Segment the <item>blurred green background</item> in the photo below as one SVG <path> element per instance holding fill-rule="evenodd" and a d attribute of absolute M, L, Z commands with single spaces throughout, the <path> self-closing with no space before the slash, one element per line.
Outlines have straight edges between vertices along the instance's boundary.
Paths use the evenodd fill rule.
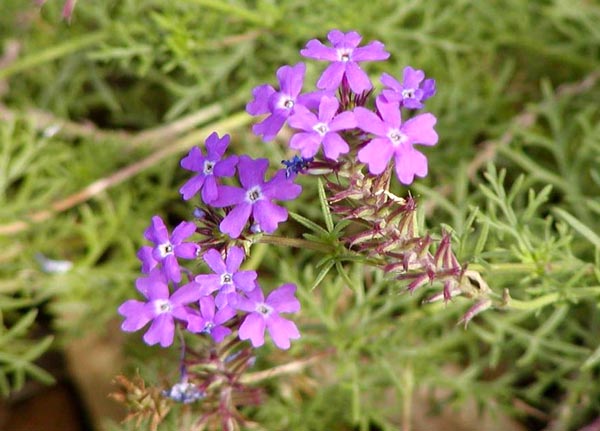
<path fill-rule="evenodd" d="M 264 145 L 248 132 L 251 119 L 242 113 L 253 86 L 274 82 L 277 67 L 303 61 L 298 52 L 310 38 L 324 39 L 330 28 L 360 31 L 364 41 L 381 40 L 392 55 L 389 61 L 365 65 L 373 77 L 384 71 L 399 77 L 405 64 L 423 70 L 437 81 L 438 94 L 426 105 L 438 118 L 439 145 L 426 149 L 431 174 L 410 188 L 422 203 L 427 225 L 438 232 L 441 225 L 451 225 L 459 242 L 459 258 L 487 267 L 491 289 L 514 288 L 522 300 L 557 291 L 561 299 L 519 314 L 496 313 L 466 332 L 453 326 L 461 311 L 451 306 L 411 318 L 392 340 L 412 346 L 412 353 L 400 352 L 374 367 L 370 378 L 350 380 L 357 367 L 341 367 L 339 379 L 348 383 L 317 388 L 309 399 L 275 397 L 253 417 L 270 429 L 396 429 L 395 404 L 386 405 L 386 383 L 400 400 L 418 396 L 424 422 L 452 405 L 457 416 L 472 401 L 471 410 L 511 418 L 513 429 L 577 430 L 600 415 L 598 376 L 600 321 L 595 300 L 575 301 L 564 289 L 597 286 L 600 239 L 600 2 L 591 0 L 417 1 L 211 0 L 78 2 L 70 23 L 61 20 L 61 1 L 49 0 L 41 10 L 28 0 L 2 0 L 0 6 L 0 330 L 0 386 L 5 395 L 32 379 L 50 381 L 46 367 L 32 365 L 49 347 L 66 353 L 69 372 L 80 383 L 95 423 L 105 423 L 104 414 L 116 419 L 123 414 L 105 399 L 113 376 L 125 369 L 132 370 L 157 350 L 140 347 L 137 334 L 125 340 L 118 330 L 117 305 L 133 295 L 133 282 L 140 270 L 135 254 L 151 215 L 162 214 L 173 224 L 191 217 L 192 206 L 181 202 L 177 191 L 188 175 L 177 167 L 182 156 L 212 131 L 233 133 L 233 150 L 278 161 L 291 155 L 282 141 Z M 375 346 L 371 352 L 352 334 L 372 317 L 368 313 L 339 319 L 348 331 L 332 342 L 342 350 L 356 341 L 356 355 L 378 356 Z M 312 190 L 290 208 L 318 221 L 320 214 Z M 39 265 L 39 255 L 74 262 L 67 273 L 46 273 Z M 333 341 L 331 333 L 319 341 L 310 331 L 311 313 L 307 311 L 308 343 L 317 351 Z M 311 89 L 324 65 L 309 61 L 305 90 Z M 288 272 L 309 285 L 316 275 L 299 267 Z M 284 278 L 269 259 L 261 260 L 274 281 Z M 393 297 L 403 308 L 419 307 L 416 298 Z M 518 264 L 496 275 L 487 264 Z M 286 356 L 277 354 L 272 363 L 286 362 Z M 492 177 L 506 168 L 505 181 Z M 356 407 L 357 390 L 365 408 Z M 446 388 L 442 395 L 426 388 Z M 529 205 L 541 193 L 540 205 Z M 482 214 L 470 218 L 476 205 Z M 471 429 L 464 423 L 454 429 Z"/>

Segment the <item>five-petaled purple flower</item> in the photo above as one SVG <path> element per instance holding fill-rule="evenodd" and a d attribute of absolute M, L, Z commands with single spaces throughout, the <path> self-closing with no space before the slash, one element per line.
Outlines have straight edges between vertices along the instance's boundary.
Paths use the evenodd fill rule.
<path fill-rule="evenodd" d="M 402 83 L 398 82 L 394 77 L 386 73 L 382 74 L 381 82 L 390 89 L 384 89 L 382 93 L 385 98 L 388 102 L 398 102 L 403 107 L 410 109 L 421 109 L 423 106 L 423 102 L 435 94 L 436 88 L 434 79 L 425 79 L 424 71 L 416 70 L 409 66 L 406 66 L 403 72 L 403 79 Z"/>
<path fill-rule="evenodd" d="M 300 150 L 302 158 L 309 158 L 315 155 L 318 151 L 321 144 L 323 143 L 324 153 L 327 158 L 337 161 L 339 155 L 349 152 L 349 146 L 339 134 L 338 132 L 356 127 L 356 123 L 353 112 L 345 111 L 336 116 L 339 106 L 339 102 L 335 97 L 323 96 L 320 102 L 318 116 L 317 116 L 307 109 L 299 106 L 294 115 L 289 118 L 289 126 L 305 131 L 293 135 L 289 144 L 291 148 Z"/>
<path fill-rule="evenodd" d="M 238 309 L 249 313 L 245 318 L 239 329 L 239 338 L 243 340 L 249 339 L 254 347 L 258 347 L 264 344 L 264 331 L 267 329 L 275 345 L 281 349 L 289 349 L 291 339 L 300 339 L 300 334 L 295 324 L 291 321 L 281 317 L 279 313 L 293 313 L 300 310 L 300 304 L 295 295 L 296 286 L 292 284 L 284 284 L 270 293 L 265 301 L 261 288 L 257 285 L 255 289 L 247 294 L 247 298 L 239 298 L 235 306 Z"/>
<path fill-rule="evenodd" d="M 188 181 L 180 188 L 180 192 L 184 200 L 189 200 L 202 189 L 201 195 L 204 203 L 208 204 L 216 198 L 218 191 L 217 187 L 218 183 L 216 177 L 229 177 L 235 175 L 235 166 L 238 160 L 238 156 L 232 156 L 222 159 L 230 141 L 230 137 L 227 133 L 223 138 L 219 138 L 217 133 L 213 132 L 205 141 L 207 152 L 205 157 L 200 148 L 196 147 L 192 148 L 187 156 L 181 160 L 181 168 L 199 173 Z"/>
<path fill-rule="evenodd" d="M 203 296 L 208 295 L 218 290 L 218 292 L 215 298 L 215 304 L 220 309 L 227 305 L 229 296 L 235 294 L 236 290 L 247 292 L 254 289 L 257 276 L 256 271 L 240 271 L 239 268 L 244 259 L 245 254 L 242 248 L 238 247 L 232 247 L 227 251 L 227 256 L 224 262 L 220 252 L 214 249 L 210 249 L 204 253 L 203 259 L 215 274 L 201 274 L 196 276 L 195 281 L 201 285 L 201 293 Z"/>
<path fill-rule="evenodd" d="M 211 205 L 215 207 L 235 206 L 220 223 L 220 230 L 234 238 L 238 238 L 251 215 L 262 232 L 271 233 L 276 230 L 278 223 L 285 221 L 288 215 L 287 210 L 273 203 L 272 200 L 292 200 L 299 196 L 302 190 L 301 186 L 293 183 L 293 179 L 287 177 L 284 169 L 278 171 L 268 183 L 263 180 L 269 164 L 268 159 L 253 159 L 244 155 L 239 158 L 238 169 L 239 179 L 242 187 L 219 186 L 219 196 Z"/>
<path fill-rule="evenodd" d="M 402 124 L 400 111 L 396 103 L 387 103 L 379 96 L 376 100 L 376 105 L 381 118 L 366 108 L 358 107 L 354 110 L 358 127 L 363 130 L 374 135 L 370 142 L 358 152 L 358 159 L 362 162 L 368 164 L 370 174 L 380 175 L 386 168 L 391 158 L 395 155 L 395 168 L 398 179 L 404 184 L 408 185 L 412 183 L 415 175 L 422 177 L 426 176 L 428 171 L 427 160 L 423 154 L 413 148 L 413 144 L 434 145 L 438 142 L 438 136 L 434 129 L 436 118 L 432 114 L 428 113 L 418 115 Z"/>
<path fill-rule="evenodd" d="M 142 272 L 147 273 L 155 267 L 159 262 L 162 263 L 163 270 L 168 279 L 177 283 L 181 281 L 181 273 L 177 257 L 187 259 L 195 259 L 200 247 L 196 244 L 183 241 L 195 233 L 196 229 L 196 225 L 192 222 L 183 222 L 178 225 L 170 237 L 168 231 L 162 219 L 158 216 L 153 216 L 151 224 L 146 230 L 144 234 L 145 238 L 155 244 L 154 247 L 148 246 L 143 246 L 138 252 L 137 256 L 142 262 Z"/>
<path fill-rule="evenodd" d="M 378 41 L 374 41 L 362 47 L 358 47 L 362 37 L 356 32 L 352 31 L 345 34 L 338 30 L 331 30 L 327 37 L 334 47 L 328 47 L 316 39 L 310 40 L 300 52 L 305 57 L 333 62 L 324 71 L 317 83 L 318 88 L 326 90 L 334 90 L 340 86 L 345 75 L 352 92 L 359 94 L 373 87 L 367 75 L 359 66 L 357 62 L 368 61 L 379 61 L 388 59 L 390 54 L 384 50 L 384 45 Z"/>
<path fill-rule="evenodd" d="M 225 306 L 217 311 L 215 308 L 215 301 L 211 295 L 200 298 L 199 303 L 200 310 L 199 315 L 195 313 L 194 316 L 188 319 L 189 322 L 187 328 L 190 332 L 199 333 L 205 333 L 210 335 L 216 343 L 220 342 L 228 335 L 232 332 L 231 329 L 223 325 L 237 314 L 236 310 L 228 306 Z"/>
<path fill-rule="evenodd" d="M 163 273 L 156 269 L 147 277 L 139 278 L 136 282 L 137 289 L 149 301 L 145 302 L 134 300 L 127 300 L 117 310 L 125 319 L 120 328 L 126 332 L 136 332 L 152 320 L 152 324 L 143 337 L 144 341 L 151 346 L 158 343 L 163 347 L 168 347 L 173 343 L 175 323 L 174 318 L 187 322 L 191 315 L 186 305 L 199 300 L 200 294 L 197 283 L 190 283 L 180 287 L 170 296 L 168 281 Z"/>

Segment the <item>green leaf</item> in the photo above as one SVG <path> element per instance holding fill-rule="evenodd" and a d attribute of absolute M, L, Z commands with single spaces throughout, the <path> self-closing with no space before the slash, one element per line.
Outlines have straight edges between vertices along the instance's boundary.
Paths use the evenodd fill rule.
<path fill-rule="evenodd" d="M 592 243 L 596 248 L 600 248 L 600 237 L 595 232 L 572 215 L 566 211 L 561 208 L 554 208 L 552 211 L 558 216 L 562 219 L 583 237 Z"/>
<path fill-rule="evenodd" d="M 294 212 L 290 211 L 289 215 L 295 220 L 311 231 L 325 235 L 328 235 L 328 231 L 312 221 Z"/>
<path fill-rule="evenodd" d="M 319 198 L 323 214 L 328 232 L 332 232 L 334 228 L 333 220 L 332 217 L 322 181 L 321 178 L 317 178 L 317 181 Z"/>
<path fill-rule="evenodd" d="M 314 290 L 321 282 L 325 277 L 334 265 L 335 261 L 332 259 L 326 263 L 317 276 L 310 289 L 310 290 Z"/>

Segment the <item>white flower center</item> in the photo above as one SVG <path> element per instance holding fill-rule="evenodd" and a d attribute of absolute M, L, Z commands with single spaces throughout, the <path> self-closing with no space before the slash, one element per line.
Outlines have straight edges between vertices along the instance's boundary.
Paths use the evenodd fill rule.
<path fill-rule="evenodd" d="M 320 136 L 324 136 L 329 130 L 329 128 L 327 124 L 323 123 L 319 123 L 314 126 L 313 125 L 313 130 L 315 130 Z"/>
<path fill-rule="evenodd" d="M 273 310 L 273 308 L 264 303 L 259 303 L 261 304 L 257 304 L 255 309 L 256 311 L 264 316 L 268 316 Z"/>
<path fill-rule="evenodd" d="M 212 175 L 215 163 L 215 162 L 207 160 L 204 162 L 203 173 L 206 175 Z"/>
<path fill-rule="evenodd" d="M 174 249 L 173 245 L 169 242 L 166 243 L 162 244 L 161 243 L 158 247 L 159 253 L 162 258 L 166 257 L 168 255 L 173 254 Z"/>
<path fill-rule="evenodd" d="M 411 88 L 407 89 L 402 90 L 401 94 L 403 98 L 413 98 L 415 93 L 415 90 Z"/>
<path fill-rule="evenodd" d="M 162 314 L 171 312 L 172 310 L 172 304 L 167 300 L 163 300 L 159 299 L 154 301 L 155 312 L 158 314 Z"/>
<path fill-rule="evenodd" d="M 261 190 L 259 186 L 254 186 L 247 191 L 246 196 L 246 200 L 250 203 L 252 204 L 261 199 L 262 199 L 262 194 Z"/>
<path fill-rule="evenodd" d="M 283 106 L 287 109 L 291 109 L 293 108 L 295 103 L 294 102 L 292 99 L 287 99 L 283 102 Z"/>
<path fill-rule="evenodd" d="M 212 329 L 215 327 L 214 323 L 210 321 L 209 321 L 207 322 L 206 322 L 202 331 L 204 333 L 210 334 Z"/>
<path fill-rule="evenodd" d="M 346 62 L 350 61 L 350 51 L 347 49 L 339 49 L 337 52 L 339 60 L 339 61 Z"/>
<path fill-rule="evenodd" d="M 406 142 L 407 138 L 405 134 L 401 132 L 397 129 L 393 129 L 388 132 L 387 136 L 390 140 L 394 146 L 396 146 Z"/>
<path fill-rule="evenodd" d="M 232 282 L 232 274 L 228 273 L 223 273 L 221 276 L 221 280 L 220 280 L 222 285 L 229 284 L 233 283 Z"/>

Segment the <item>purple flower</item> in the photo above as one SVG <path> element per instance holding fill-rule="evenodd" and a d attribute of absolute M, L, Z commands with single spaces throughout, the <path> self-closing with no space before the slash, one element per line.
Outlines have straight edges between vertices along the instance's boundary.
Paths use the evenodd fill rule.
<path fill-rule="evenodd" d="M 227 305 L 229 296 L 233 294 L 238 290 L 247 292 L 254 289 L 257 276 L 256 271 L 239 271 L 240 266 L 244 259 L 245 254 L 241 247 L 232 247 L 227 251 L 227 256 L 225 262 L 218 250 L 210 249 L 204 253 L 203 259 L 215 274 L 201 274 L 196 276 L 195 281 L 201 285 L 201 295 L 210 295 L 213 291 L 218 291 L 215 300 L 216 305 L 220 309 Z"/>
<path fill-rule="evenodd" d="M 256 87 L 252 92 L 253 100 L 247 104 L 246 110 L 249 114 L 254 115 L 271 114 L 261 122 L 253 126 L 253 132 L 257 135 L 262 135 L 264 140 L 267 141 L 273 140 L 285 123 L 286 119 L 294 113 L 297 105 L 305 105 L 309 108 L 317 103 L 322 93 L 311 93 L 301 96 L 300 92 L 302 88 L 305 72 L 305 67 L 304 63 L 299 63 L 294 66 L 285 65 L 278 69 L 277 76 L 279 83 L 280 91 L 276 91 L 273 87 L 267 84 Z"/>
<path fill-rule="evenodd" d="M 339 103 L 335 97 L 325 96 L 320 100 L 318 117 L 308 110 L 301 107 L 297 109 L 295 114 L 290 117 L 289 122 L 290 126 L 305 131 L 294 135 L 289 142 L 291 148 L 300 150 L 302 158 L 310 158 L 316 154 L 321 144 L 323 144 L 325 157 L 337 161 L 339 155 L 349 152 L 349 146 L 343 139 L 338 132 L 356 127 L 356 122 L 353 113 L 346 111 L 336 115 L 339 107 Z"/>
<path fill-rule="evenodd" d="M 269 163 L 267 159 L 253 159 L 244 155 L 239 158 L 238 169 L 239 178 L 242 188 L 229 186 L 219 186 L 219 198 L 213 202 L 212 206 L 219 207 L 235 206 L 220 223 L 220 230 L 234 238 L 238 238 L 251 215 L 262 232 L 271 233 L 276 230 L 278 223 L 287 220 L 287 210 L 273 203 L 272 200 L 292 200 L 299 196 L 302 189 L 300 185 L 294 184 L 292 179 L 286 178 L 286 173 L 284 169 L 278 171 L 269 182 L 264 182 L 264 177 Z"/>
<path fill-rule="evenodd" d="M 381 78 L 381 82 L 390 89 L 383 89 L 382 94 L 388 102 L 398 102 L 403 107 L 410 109 L 421 109 L 425 100 L 433 96 L 436 91 L 435 80 L 431 79 L 424 80 L 425 76 L 424 72 L 420 70 L 416 70 L 408 66 L 403 70 L 403 80 L 400 84 L 395 78 L 388 74 L 384 73 Z"/>
<path fill-rule="evenodd" d="M 160 344 L 163 348 L 171 345 L 173 341 L 175 324 L 173 319 L 178 319 L 187 322 L 191 315 L 185 305 L 197 301 L 200 297 L 200 292 L 197 283 L 190 283 L 183 286 L 170 295 L 168 281 L 162 272 L 155 270 L 147 277 L 139 278 L 136 282 L 137 289 L 149 301 L 145 302 L 134 300 L 125 301 L 117 310 L 125 319 L 121 326 L 122 330 L 126 332 L 136 332 L 152 320 L 152 324 L 143 337 L 144 341 L 149 345 Z"/>
<path fill-rule="evenodd" d="M 231 156 L 221 160 L 230 142 L 230 136 L 226 134 L 223 138 L 219 138 L 217 133 L 213 132 L 205 141 L 207 152 L 206 158 L 202 153 L 201 149 L 197 147 L 192 148 L 187 156 L 181 160 L 181 168 L 199 173 L 182 186 L 180 190 L 184 200 L 189 200 L 202 189 L 201 197 L 204 203 L 208 204 L 217 197 L 218 190 L 216 177 L 227 177 L 235 175 L 235 166 L 238 160 L 237 156 Z"/>
<path fill-rule="evenodd" d="M 235 307 L 249 313 L 242 323 L 239 329 L 239 338 L 243 340 L 249 339 L 254 347 L 258 347 L 264 344 L 264 331 L 267 329 L 275 345 L 281 349 L 289 349 L 291 339 L 300 339 L 300 334 L 294 322 L 281 317 L 279 313 L 292 313 L 300 311 L 300 302 L 294 297 L 296 286 L 292 284 L 284 284 L 270 293 L 265 301 L 261 288 L 257 285 L 255 289 L 247 294 L 247 298 L 240 298 Z"/>
<path fill-rule="evenodd" d="M 354 110 L 358 127 L 363 130 L 376 136 L 367 145 L 358 152 L 358 159 L 362 162 L 368 164 L 370 173 L 376 175 L 381 174 L 386 168 L 391 158 L 395 155 L 395 168 L 398 179 L 404 184 L 411 184 L 415 175 L 422 177 L 426 176 L 428 171 L 427 160 L 423 154 L 413 148 L 413 144 L 417 143 L 430 146 L 437 144 L 438 136 L 434 129 L 436 118 L 431 113 L 420 114 L 402 124 L 400 111 L 397 104 L 387 103 L 379 96 L 376 100 L 377 108 L 382 118 L 365 108 L 358 107 Z"/>
<path fill-rule="evenodd" d="M 317 83 L 317 88 L 328 90 L 335 90 L 341 83 L 345 75 L 352 91 L 357 95 L 373 87 L 367 75 L 357 63 L 364 61 L 377 61 L 386 60 L 390 54 L 384 50 L 384 45 L 378 41 L 374 41 L 363 47 L 358 47 L 362 37 L 355 31 L 344 33 L 338 30 L 331 30 L 327 37 L 334 47 L 328 47 L 316 39 L 310 40 L 300 52 L 305 57 L 333 62 L 324 71 Z"/>
<path fill-rule="evenodd" d="M 181 273 L 177 258 L 192 259 L 196 258 L 199 248 L 197 244 L 182 241 L 195 233 L 196 229 L 196 225 L 192 222 L 183 222 L 178 225 L 170 237 L 168 231 L 162 219 L 158 216 L 153 216 L 151 224 L 146 230 L 144 234 L 145 238 L 155 244 L 155 247 L 145 246 L 138 251 L 138 257 L 142 262 L 142 272 L 148 272 L 156 266 L 158 262 L 162 263 L 163 270 L 168 279 L 177 283 L 181 281 Z"/>
<path fill-rule="evenodd" d="M 205 296 L 200 298 L 199 302 L 200 308 L 200 313 L 189 319 L 189 323 L 187 328 L 190 332 L 210 334 L 214 341 L 218 343 L 233 331 L 227 327 L 222 325 L 236 315 L 236 310 L 228 306 L 226 306 L 216 311 L 215 302 L 212 296 Z"/>

